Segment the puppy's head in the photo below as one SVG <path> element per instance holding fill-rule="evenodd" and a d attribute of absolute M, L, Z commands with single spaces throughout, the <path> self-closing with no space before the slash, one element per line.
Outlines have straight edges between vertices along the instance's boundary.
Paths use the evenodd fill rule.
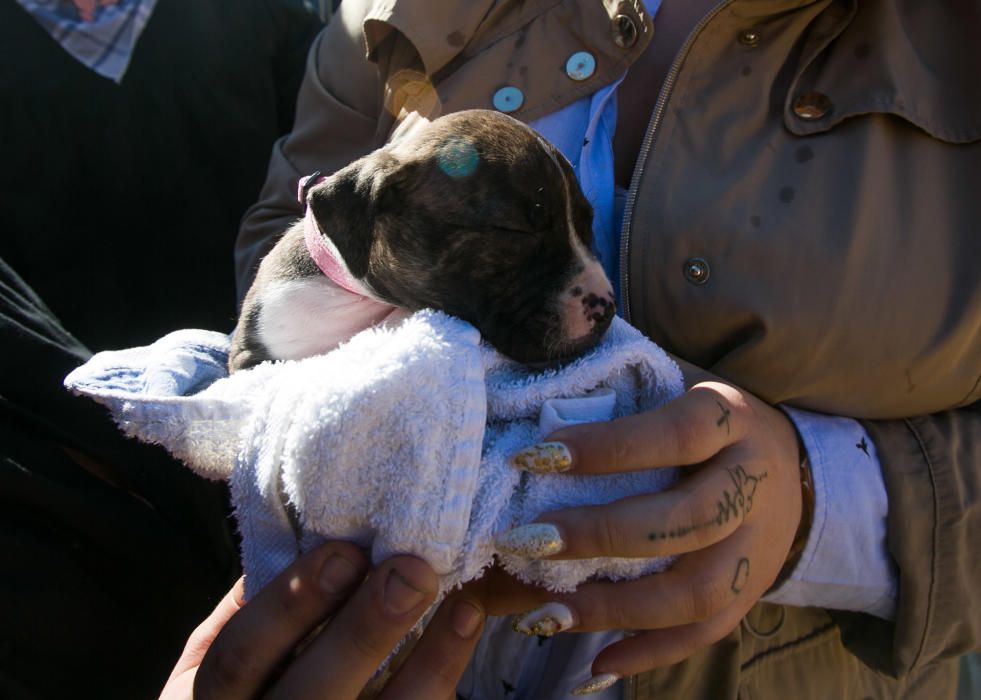
<path fill-rule="evenodd" d="M 590 249 L 592 210 L 579 188 L 571 166 L 557 150 L 524 124 L 496 112 L 476 110 L 443 116 L 405 138 L 354 163 L 310 190 L 306 200 L 322 233 L 330 240 L 349 272 L 380 299 L 408 309 L 437 308 L 471 322 L 499 351 L 523 363 L 550 363 L 570 358 L 596 343 L 608 327 L 615 311 L 612 287 Z"/>

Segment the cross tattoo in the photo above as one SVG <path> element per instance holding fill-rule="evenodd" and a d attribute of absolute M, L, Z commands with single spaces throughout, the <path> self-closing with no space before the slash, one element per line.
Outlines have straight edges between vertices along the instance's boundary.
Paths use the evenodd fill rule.
<path fill-rule="evenodd" d="M 725 424 L 727 431 L 727 435 L 730 434 L 730 426 L 729 419 L 732 412 L 727 408 L 720 402 L 716 401 L 717 405 L 718 405 L 722 412 L 721 417 L 717 420 L 716 425 L 720 427 Z"/>

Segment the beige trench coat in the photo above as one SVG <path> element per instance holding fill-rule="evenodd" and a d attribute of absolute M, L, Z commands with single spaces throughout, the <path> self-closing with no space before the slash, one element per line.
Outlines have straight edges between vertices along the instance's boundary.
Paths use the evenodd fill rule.
<path fill-rule="evenodd" d="M 945 698 L 955 692 L 957 656 L 981 644 L 981 383 L 981 50 L 975 38 L 981 23 L 981 3 L 898 0 L 724 0 L 692 31 L 668 77 L 634 175 L 624 226 L 621 279 L 628 319 L 667 349 L 769 400 L 863 419 L 879 453 L 890 502 L 888 545 L 901 579 L 895 623 L 864 615 L 759 604 L 726 639 L 683 663 L 629 680 L 628 696 L 662 698 Z M 399 117 L 415 110 L 430 115 L 474 107 L 491 108 L 501 87 L 518 88 L 524 101 L 512 115 L 527 122 L 555 111 L 619 77 L 649 44 L 653 28 L 640 0 L 413 0 L 399 1 L 347 0 L 311 50 L 294 132 L 276 145 L 260 201 L 246 215 L 235 252 L 241 296 L 261 256 L 299 211 L 294 195 L 297 177 L 315 170 L 330 173 L 385 142 Z M 577 51 L 588 51 L 596 59 L 596 71 L 585 81 L 570 80 L 564 62 Z M 708 275 L 689 274 L 695 257 Z"/>

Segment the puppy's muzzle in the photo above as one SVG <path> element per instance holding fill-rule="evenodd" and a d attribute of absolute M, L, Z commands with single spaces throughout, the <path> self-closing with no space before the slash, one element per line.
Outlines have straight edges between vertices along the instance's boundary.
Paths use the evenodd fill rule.
<path fill-rule="evenodd" d="M 592 322 L 593 326 L 591 333 L 598 339 L 608 330 L 616 311 L 616 305 L 612 297 L 604 298 L 593 293 L 589 293 L 583 297 L 582 301 L 587 318 Z"/>

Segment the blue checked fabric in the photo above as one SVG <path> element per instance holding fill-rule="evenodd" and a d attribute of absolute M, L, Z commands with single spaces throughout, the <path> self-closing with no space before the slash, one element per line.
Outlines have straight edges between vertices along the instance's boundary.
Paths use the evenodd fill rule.
<path fill-rule="evenodd" d="M 129 65 L 134 48 L 158 0 L 74 0 L 17 0 L 18 4 L 38 22 L 60 46 L 81 63 L 102 76 L 120 83 Z"/>

